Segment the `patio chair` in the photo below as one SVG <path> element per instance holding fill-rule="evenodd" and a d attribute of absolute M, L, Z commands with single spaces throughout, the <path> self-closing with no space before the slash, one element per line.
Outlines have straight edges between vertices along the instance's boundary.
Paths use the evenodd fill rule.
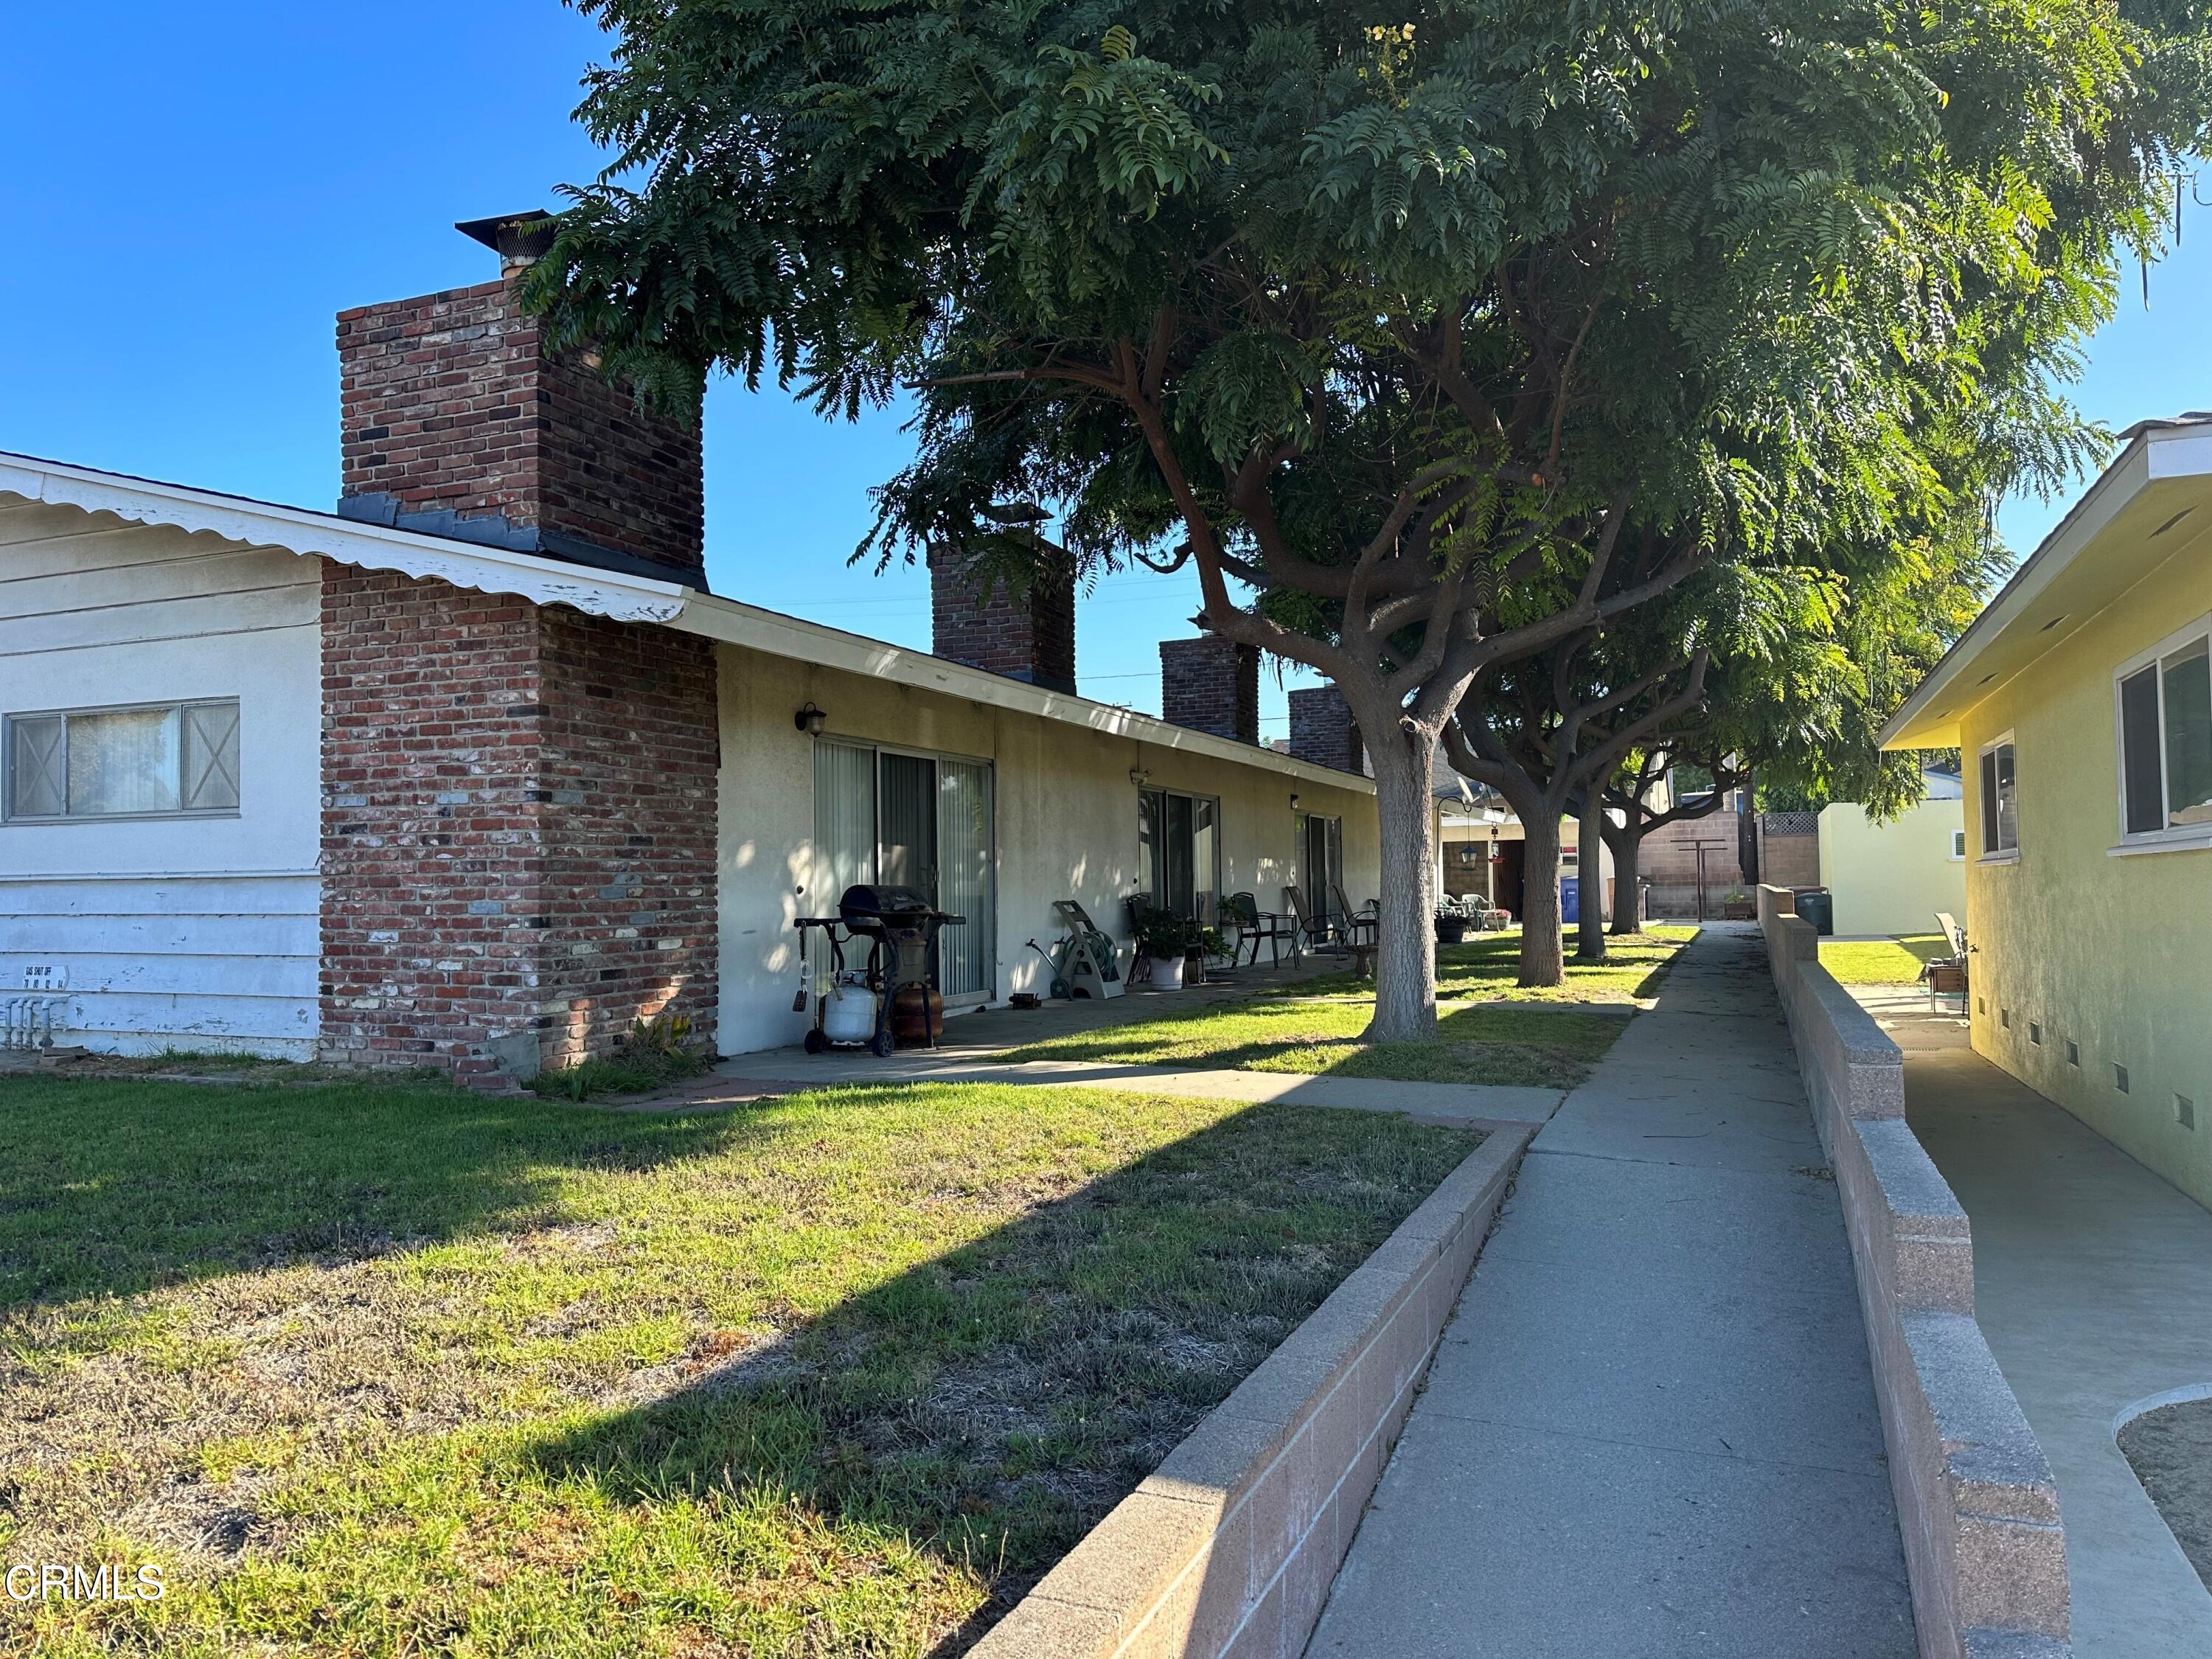
<path fill-rule="evenodd" d="M 1237 930 L 1231 954 L 1231 967 L 1248 939 L 1250 945 L 1249 965 L 1256 967 L 1258 951 L 1263 939 L 1270 946 L 1271 965 L 1280 966 L 1282 940 L 1290 939 L 1295 958 L 1297 949 L 1296 928 L 1282 915 L 1259 911 L 1255 893 L 1248 891 L 1229 895 L 1220 902 L 1224 925 Z"/>
<path fill-rule="evenodd" d="M 1328 945 L 1336 942 L 1334 932 L 1326 918 L 1318 921 L 1306 915 L 1302 900 L 1296 886 L 1285 885 L 1282 890 L 1286 914 L 1290 922 L 1293 963 L 1297 962 L 1305 950 L 1319 951 Z"/>
<path fill-rule="evenodd" d="M 1379 935 L 1379 900 L 1370 900 L 1365 906 L 1357 909 L 1351 906 L 1340 885 L 1332 884 L 1330 890 L 1335 905 L 1343 920 L 1344 934 L 1347 944 L 1370 945 L 1376 943 Z"/>

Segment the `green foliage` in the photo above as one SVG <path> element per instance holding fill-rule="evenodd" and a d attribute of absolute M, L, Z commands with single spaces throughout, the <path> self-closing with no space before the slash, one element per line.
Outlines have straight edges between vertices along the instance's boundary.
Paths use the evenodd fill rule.
<path fill-rule="evenodd" d="M 575 198 L 531 288 L 556 340 L 591 341 L 648 397 L 688 410 L 711 368 L 793 387 L 832 415 L 915 390 L 917 459 L 880 489 L 869 556 L 975 544 L 1011 568 L 1046 551 L 1000 533 L 1000 503 L 1044 503 L 1082 572 L 1135 559 L 1200 574 L 1207 629 L 1318 669 L 1343 687 L 1368 735 L 1385 811 L 1419 821 L 1437 733 L 1471 687 L 1542 726 L 1565 701 L 1619 692 L 1623 668 L 1700 653 L 1747 746 L 1831 737 L 1808 769 L 1877 805 L 1911 786 L 1862 743 L 1987 556 L 1991 503 L 2020 484 L 2059 489 L 2104 441 L 2060 395 L 2087 334 L 2110 311 L 2124 257 L 2158 251 L 2170 169 L 2201 148 L 2211 106 L 2201 6 L 2045 0 L 1934 9 L 1877 0 L 1427 0 L 1410 11 L 1358 0 L 1143 1 L 1133 9 L 1083 0 L 574 0 L 614 37 L 580 114 L 616 163 Z M 1696 576 L 1695 597 L 1632 641 L 1589 642 Z M 1401 871 L 1382 884 L 1388 934 L 1420 886 Z M 1430 965 L 1385 955 L 1382 1004 L 1403 1012 L 1400 976 Z"/>

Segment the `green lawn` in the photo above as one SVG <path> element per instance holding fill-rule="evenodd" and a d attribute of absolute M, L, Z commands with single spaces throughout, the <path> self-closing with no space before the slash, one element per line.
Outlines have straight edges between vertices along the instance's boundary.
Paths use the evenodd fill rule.
<path fill-rule="evenodd" d="M 1948 945 L 1941 933 L 1931 935 L 1911 935 L 1881 940 L 1821 940 L 1819 949 L 1819 961 L 1840 984 L 1911 984 L 1917 980 L 1922 966 L 1929 960 L 1947 954 Z"/>
<path fill-rule="evenodd" d="M 1516 987 L 1518 935 L 1492 935 L 1438 950 L 1439 1036 L 1436 1042 L 1364 1044 L 1359 1040 L 1372 1015 L 1372 994 L 1346 974 L 1304 981 L 1296 994 L 1272 994 L 1225 1005 L 1214 1004 L 1030 1043 L 1000 1056 L 1003 1061 L 1067 1060 L 1117 1064 L 1161 1064 L 1421 1081 L 1568 1088 L 1581 1081 L 1626 1026 L 1620 1016 L 1578 1012 L 1559 1003 L 1626 1004 L 1653 995 L 1668 963 L 1695 929 L 1668 927 L 1613 944 L 1615 960 L 1605 964 L 1568 964 L 1566 984 L 1548 989 Z M 1530 1006 L 1480 1006 L 1491 1001 L 1527 1002 Z"/>
<path fill-rule="evenodd" d="M 430 1086 L 252 1087 L 32 1079 L 0 1082 L 0 1545 L 7 1560 L 161 1562 L 169 1592 L 159 1603 L 0 1603 L 0 1646 L 52 1653 L 890 1656 L 957 1652 L 1128 1489 L 1469 1151 L 1473 1136 L 1382 1115 L 1026 1087 L 852 1088 L 691 1117 L 622 1115 L 537 1101 L 488 1101 Z"/>

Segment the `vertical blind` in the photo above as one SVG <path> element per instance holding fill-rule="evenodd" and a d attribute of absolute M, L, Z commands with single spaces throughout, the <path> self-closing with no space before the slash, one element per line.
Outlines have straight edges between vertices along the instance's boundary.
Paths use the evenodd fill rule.
<path fill-rule="evenodd" d="M 939 908 L 966 918 L 964 926 L 945 928 L 939 937 L 939 988 L 947 998 L 984 994 L 992 989 L 992 771 L 987 764 L 941 758 L 938 763 Z"/>

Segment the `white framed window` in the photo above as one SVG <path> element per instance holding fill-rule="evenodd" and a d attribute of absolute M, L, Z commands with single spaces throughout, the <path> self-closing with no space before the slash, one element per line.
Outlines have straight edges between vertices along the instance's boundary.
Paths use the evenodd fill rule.
<path fill-rule="evenodd" d="M 1951 848 L 1949 857 L 1952 861 L 1963 861 L 1966 856 L 1966 830 L 1961 828 L 1951 832 Z"/>
<path fill-rule="evenodd" d="M 2212 617 L 2193 623 L 2121 665 L 2113 675 L 2122 849 L 2212 843 Z"/>
<path fill-rule="evenodd" d="M 2014 732 L 2008 732 L 1979 749 L 1978 762 L 1981 861 L 2008 861 L 2018 858 L 2016 759 Z"/>
<path fill-rule="evenodd" d="M 240 803 L 240 705 L 235 698 L 9 714 L 4 720 L 6 821 L 34 823 L 236 815 Z"/>

